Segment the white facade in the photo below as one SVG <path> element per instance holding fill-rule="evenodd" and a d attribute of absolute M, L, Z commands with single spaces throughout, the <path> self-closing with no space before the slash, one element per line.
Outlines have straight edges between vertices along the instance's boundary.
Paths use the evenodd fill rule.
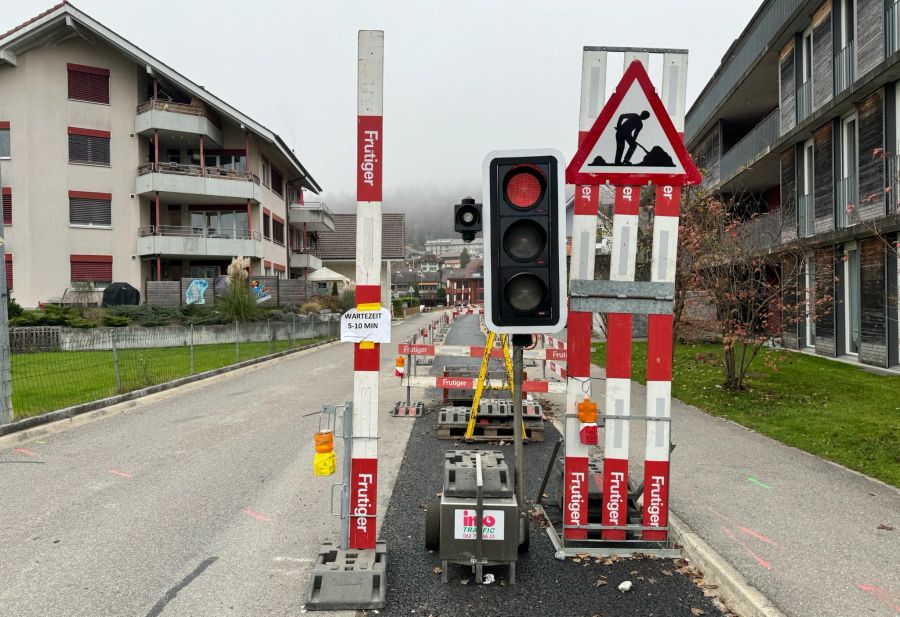
<path fill-rule="evenodd" d="M 477 237 L 471 242 L 465 242 L 460 238 L 454 238 L 438 239 L 426 241 L 425 246 L 426 253 L 428 253 L 440 256 L 447 254 L 459 254 L 465 249 L 471 258 L 482 258 L 484 254 L 484 245 L 482 237 Z"/>
<path fill-rule="evenodd" d="M 127 282 L 144 292 L 144 281 L 206 275 L 216 270 L 223 274 L 230 258 L 240 253 L 252 258 L 252 274 L 290 275 L 292 260 L 289 206 L 302 189 L 317 192 L 321 189 L 277 136 L 108 30 L 70 5 L 63 5 L 0 38 L 0 128 L 9 127 L 10 156 L 0 161 L 3 188 L 12 198 L 12 222 L 5 227 L 7 253 L 12 255 L 14 298 L 26 307 L 59 298 L 76 284 L 100 286 L 111 281 L 88 281 L 75 262 L 111 264 L 111 280 Z M 109 154 L 87 164 L 73 161 L 72 133 L 92 135 L 108 142 Z M 103 73 L 107 74 L 108 102 L 90 101 L 71 86 L 74 72 L 97 71 L 98 81 L 91 86 L 103 91 Z M 96 198 L 109 217 L 85 221 L 73 213 L 72 199 Z M 275 186 L 273 168 L 282 172 L 280 195 Z M 293 229 L 308 238 L 316 234 L 295 223 Z M 278 220 L 284 228 L 280 240 L 275 237 Z M 59 34 L 76 23 L 68 38 Z"/>

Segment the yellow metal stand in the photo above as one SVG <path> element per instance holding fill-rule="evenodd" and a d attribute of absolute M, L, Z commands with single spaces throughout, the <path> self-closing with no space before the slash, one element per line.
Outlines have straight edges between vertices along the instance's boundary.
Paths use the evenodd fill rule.
<path fill-rule="evenodd" d="M 492 390 L 508 390 L 513 397 L 513 370 L 508 343 L 508 337 L 500 334 L 500 339 L 503 352 L 503 360 L 507 376 L 507 384 L 499 387 L 491 387 L 485 385 L 488 367 L 496 339 L 496 333 L 485 330 L 487 339 L 485 345 L 482 362 L 477 380 L 476 386 L 465 435 L 466 440 L 472 439 L 475 427 L 482 394 L 485 389 Z M 525 440 L 524 419 L 522 425 L 522 435 Z"/>

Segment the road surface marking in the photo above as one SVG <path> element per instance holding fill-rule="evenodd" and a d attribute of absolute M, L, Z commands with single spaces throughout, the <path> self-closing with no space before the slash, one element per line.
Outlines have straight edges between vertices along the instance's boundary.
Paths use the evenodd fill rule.
<path fill-rule="evenodd" d="M 872 585 L 858 583 L 856 587 L 865 592 L 870 594 L 883 603 L 883 604 L 897 612 L 900 612 L 900 600 L 894 598 L 890 592 Z"/>
<path fill-rule="evenodd" d="M 741 526 L 737 528 L 742 532 L 751 536 L 765 543 L 777 546 L 777 544 L 772 540 L 753 530 L 749 528 Z"/>
<path fill-rule="evenodd" d="M 748 477 L 747 479 L 748 481 L 766 489 L 771 489 L 771 488 L 768 484 L 763 483 L 756 479 L 752 477 Z"/>
<path fill-rule="evenodd" d="M 133 478 L 133 474 L 128 473 L 117 469 L 108 469 L 108 473 L 124 478 L 129 479 Z"/>
<path fill-rule="evenodd" d="M 753 551 L 737 538 L 729 528 L 723 525 L 721 527 L 723 531 L 763 568 L 767 569 L 771 569 L 771 565 L 764 559 Z"/>
<path fill-rule="evenodd" d="M 242 513 L 253 518 L 258 521 L 265 522 L 271 522 L 271 519 L 252 510 L 253 509 L 246 508 L 241 510 L 241 514 Z"/>
<path fill-rule="evenodd" d="M 19 447 L 17 447 L 13 450 L 24 455 L 34 457 L 38 454 L 34 452 L 25 448 Z"/>

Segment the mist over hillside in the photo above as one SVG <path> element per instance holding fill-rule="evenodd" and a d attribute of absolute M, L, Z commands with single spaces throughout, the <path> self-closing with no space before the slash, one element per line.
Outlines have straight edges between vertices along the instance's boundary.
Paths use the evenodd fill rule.
<path fill-rule="evenodd" d="M 481 187 L 477 181 L 470 183 L 461 183 L 456 187 L 425 186 L 406 188 L 384 192 L 384 212 L 406 213 L 406 237 L 408 245 L 423 247 L 426 240 L 441 238 L 451 238 L 456 236 L 453 227 L 453 205 L 460 202 L 463 197 L 470 196 L 481 202 Z M 356 208 L 356 195 L 351 193 L 332 193 L 323 193 L 322 199 L 333 212 L 340 213 L 354 213 Z M 308 197 L 312 202 L 316 197 Z"/>

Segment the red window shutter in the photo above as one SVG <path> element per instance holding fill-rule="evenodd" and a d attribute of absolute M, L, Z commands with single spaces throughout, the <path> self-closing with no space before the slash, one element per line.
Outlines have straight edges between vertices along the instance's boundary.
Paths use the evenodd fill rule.
<path fill-rule="evenodd" d="M 12 195 L 11 188 L 7 187 L 2 187 L 2 201 L 3 223 L 6 227 L 12 225 Z"/>
<path fill-rule="evenodd" d="M 6 274 L 6 282 L 7 290 L 13 290 L 13 256 L 10 252 L 5 254 Z"/>
<path fill-rule="evenodd" d="M 72 99 L 105 104 L 109 104 L 109 70 L 100 68 L 73 64 L 68 64 L 68 98 Z"/>
<path fill-rule="evenodd" d="M 96 255 L 70 255 L 71 277 L 71 281 L 112 281 L 112 256 Z"/>

